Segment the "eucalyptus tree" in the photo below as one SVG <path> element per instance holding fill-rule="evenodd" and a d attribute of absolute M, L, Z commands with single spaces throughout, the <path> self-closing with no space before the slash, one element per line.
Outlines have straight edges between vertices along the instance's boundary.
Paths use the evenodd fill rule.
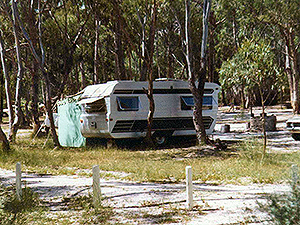
<path fill-rule="evenodd" d="M 264 140 L 263 155 L 264 156 L 266 151 L 267 137 L 265 127 L 265 104 L 267 100 L 271 97 L 269 89 L 274 89 L 276 90 L 281 79 L 282 73 L 279 68 L 276 62 L 276 57 L 270 45 L 266 41 L 262 40 L 252 39 L 243 42 L 238 49 L 237 53 L 229 60 L 223 63 L 220 73 L 225 79 L 222 80 L 222 86 L 227 85 L 231 85 L 228 87 L 238 86 L 242 84 L 244 85 L 246 90 L 250 91 L 254 89 L 258 90 L 260 95 L 262 110 L 262 124 Z"/>
<path fill-rule="evenodd" d="M 14 121 L 11 127 L 11 129 L 9 135 L 9 140 L 11 141 L 15 141 L 16 135 L 19 128 L 20 123 L 22 119 L 21 104 L 21 82 L 23 78 L 23 74 L 24 70 L 23 65 L 21 53 L 20 40 L 20 36 L 18 26 L 19 25 L 17 15 L 17 1 L 13 0 L 11 4 L 12 14 L 11 21 L 12 19 L 12 25 L 15 42 L 16 50 L 16 54 L 18 70 L 16 82 L 15 97 L 15 107 L 14 105 L 15 114 Z"/>
<path fill-rule="evenodd" d="M 282 0 L 278 1 L 272 0 L 266 0 L 264 6 L 265 14 L 261 16 L 261 20 L 265 23 L 275 26 L 279 30 L 281 38 L 281 43 L 283 43 L 283 50 L 285 57 L 285 69 L 287 73 L 288 77 L 290 92 L 290 100 L 292 104 L 295 113 L 300 114 L 300 98 L 299 94 L 300 64 L 299 60 L 300 56 L 299 48 L 300 44 L 300 11 L 299 13 L 300 1 L 292 1 Z"/>
<path fill-rule="evenodd" d="M 3 33 L 1 29 L 0 30 L 0 47 L 1 61 L 3 76 L 4 74 L 5 85 L 6 101 L 8 110 L 9 124 L 9 130 L 11 130 L 11 127 L 13 123 L 13 111 L 12 96 L 10 84 L 10 77 L 8 73 L 6 63 L 7 65 L 6 58 L 6 50 L 4 44 L 3 37 Z"/>
<path fill-rule="evenodd" d="M 12 118 L 12 115 L 11 115 L 13 112 L 11 100 L 11 94 L 9 85 L 9 81 L 10 79 L 7 73 L 6 67 L 6 63 L 5 50 L 4 43 L 2 37 L 2 31 L 0 28 L 0 53 L 2 69 L 5 79 L 5 83 L 7 100 L 7 104 L 9 108 L 10 108 L 8 112 L 9 114 L 9 118 Z M 9 151 L 10 148 L 8 140 L 0 125 L 0 139 L 2 142 L 2 149 L 5 151 Z M 10 127 L 12 123 L 9 123 Z"/>
<path fill-rule="evenodd" d="M 48 13 L 45 17 L 44 34 L 45 46 L 48 50 L 45 55 L 49 60 L 49 65 L 51 65 L 51 70 L 52 76 L 57 76 L 53 81 L 56 87 L 56 95 L 60 97 L 61 93 L 72 94 L 79 90 L 74 90 L 76 86 L 71 76 L 71 74 L 76 64 L 77 55 L 80 54 L 80 50 L 83 36 L 87 29 L 87 25 L 90 20 L 90 12 L 88 7 L 84 7 L 84 2 L 79 0 L 78 1 L 62 0 L 63 1 L 45 3 L 48 7 L 46 12 Z"/>
<path fill-rule="evenodd" d="M 227 0 L 216 0 L 213 6 L 214 15 L 216 19 L 216 24 L 218 24 L 215 31 L 216 43 L 215 47 L 216 51 L 215 64 L 217 68 L 221 67 L 223 61 L 231 58 L 238 50 L 241 44 L 247 39 L 251 39 L 256 36 L 262 39 L 266 39 L 275 43 L 278 41 L 272 27 L 267 24 L 262 22 L 261 15 L 265 15 L 264 2 L 260 1 L 246 0 L 243 1 L 239 0 L 225 1 Z M 237 99 L 244 108 L 246 104 L 246 97 L 247 91 L 243 85 L 243 82 L 239 87 L 234 90 L 225 88 L 221 90 L 226 96 L 226 93 L 233 95 L 234 99 Z"/>
<path fill-rule="evenodd" d="M 41 0 L 38 0 L 37 9 L 39 16 L 38 25 L 37 23 L 38 29 L 38 33 L 40 56 L 37 51 L 37 50 L 33 44 L 31 38 L 28 34 L 23 23 L 23 22 L 20 17 L 17 6 L 17 2 L 13 2 L 13 12 L 14 18 L 18 21 L 18 25 L 19 27 L 22 31 L 22 33 L 28 44 L 33 56 L 37 63 L 42 73 L 45 83 L 46 90 L 45 103 L 47 114 L 49 118 L 50 122 L 50 125 L 53 141 L 56 146 L 60 146 L 56 132 L 54 124 L 52 107 L 51 100 L 52 95 L 51 90 L 50 78 L 45 65 L 45 53 L 42 41 L 42 31 L 41 26 L 42 22 L 41 11 Z"/>
<path fill-rule="evenodd" d="M 33 124 L 33 136 L 39 131 L 40 127 L 39 115 L 40 115 L 38 104 L 40 100 L 39 98 L 40 80 L 39 72 L 40 70 L 38 63 L 31 55 L 31 58 L 29 53 L 26 60 L 24 60 L 26 68 L 29 72 L 30 76 L 28 77 L 28 81 L 30 89 L 30 93 L 29 99 L 31 100 L 30 103 L 31 112 L 30 113 L 32 118 Z M 37 11 L 38 5 L 38 0 L 33 0 L 29 1 L 20 1 L 20 12 L 22 16 L 26 22 L 24 25 L 28 31 L 28 36 L 30 37 L 32 44 L 35 49 L 38 49 L 39 47 L 39 32 L 40 27 L 37 26 L 39 20 L 40 12 Z"/>
<path fill-rule="evenodd" d="M 195 56 L 192 54 L 191 47 L 192 45 L 190 37 L 190 17 L 191 15 L 190 0 L 185 0 L 185 9 L 186 7 L 185 16 L 185 34 L 184 45 L 185 49 L 186 65 L 189 83 L 190 89 L 192 93 L 194 98 L 193 119 L 197 137 L 198 141 L 205 144 L 209 143 L 206 133 L 202 113 L 202 108 L 204 91 L 204 87 L 206 79 L 207 72 L 206 63 L 207 43 L 208 33 L 208 21 L 210 13 L 211 5 L 211 0 L 204 0 L 203 5 L 202 22 L 203 20 L 202 28 L 202 32 L 201 53 L 200 60 L 196 63 L 200 64 L 200 68 L 194 67 L 195 62 L 192 62 Z"/>

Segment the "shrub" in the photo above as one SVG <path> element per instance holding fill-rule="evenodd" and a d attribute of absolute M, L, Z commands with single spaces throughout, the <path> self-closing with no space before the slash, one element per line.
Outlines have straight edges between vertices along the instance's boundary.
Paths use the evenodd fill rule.
<path fill-rule="evenodd" d="M 271 218 L 272 222 L 277 225 L 299 225 L 300 223 L 300 188 L 297 184 L 292 184 L 292 189 L 290 193 L 286 194 L 272 194 L 268 196 L 267 197 L 267 203 L 265 204 L 260 204 L 260 206 L 261 210 L 267 212 Z"/>
<path fill-rule="evenodd" d="M 13 191 L 9 191 L 3 188 L 2 188 L 1 192 L 0 207 L 0 223 L 1 225 L 12 224 L 21 224 L 23 220 L 24 221 L 26 220 L 26 216 L 23 215 L 24 212 L 31 211 L 36 208 L 39 204 L 39 200 L 38 195 L 28 188 L 24 188 L 22 191 L 22 196 L 21 200 L 18 199 L 16 193 Z"/>

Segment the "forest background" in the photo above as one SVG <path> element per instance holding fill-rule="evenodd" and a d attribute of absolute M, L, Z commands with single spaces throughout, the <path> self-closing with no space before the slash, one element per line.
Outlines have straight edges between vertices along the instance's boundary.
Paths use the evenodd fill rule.
<path fill-rule="evenodd" d="M 31 126 L 35 134 L 41 126 L 40 116 L 45 112 L 43 105 L 49 110 L 63 97 L 75 94 L 88 85 L 114 80 L 146 80 L 150 69 L 153 79 L 160 78 L 188 79 L 184 46 L 185 34 L 185 1 L 161 0 L 154 1 L 148 0 L 28 0 L 16 1 L 1 0 L 0 5 L 0 39 L 1 61 L 0 82 L 0 119 L 2 121 L 3 109 L 8 107 L 10 129 L 9 140 L 14 141 L 18 126 Z M 266 105 L 290 102 L 296 114 L 300 112 L 299 90 L 300 28 L 300 0 L 243 0 L 214 0 L 210 9 L 208 32 L 206 74 L 206 81 L 222 85 L 221 100 L 222 105 L 235 104 L 247 108 L 253 105 Z M 194 70 L 199 70 L 201 59 L 202 22 L 203 1 L 191 0 L 190 30 L 189 37 L 191 41 L 192 63 Z M 153 40 L 153 22 L 155 12 L 155 27 Z M 150 53 L 153 61 L 149 67 Z"/>

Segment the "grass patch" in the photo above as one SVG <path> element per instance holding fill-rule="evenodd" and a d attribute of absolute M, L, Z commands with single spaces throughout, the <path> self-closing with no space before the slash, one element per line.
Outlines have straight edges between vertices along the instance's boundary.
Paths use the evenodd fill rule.
<path fill-rule="evenodd" d="M 38 217 L 34 216 L 27 217 L 30 215 L 37 215 L 36 211 L 37 212 L 41 211 L 43 207 L 40 207 L 40 203 L 38 195 L 28 188 L 23 188 L 22 193 L 22 198 L 18 199 L 15 192 L 12 188 L 8 188 L 0 187 L 0 225 L 26 224 L 32 220 L 28 218 L 36 219 Z"/>
<path fill-rule="evenodd" d="M 38 224 L 45 225 L 59 224 L 66 225 L 75 223 L 78 224 L 116 224 L 109 221 L 113 215 L 113 211 L 111 207 L 107 207 L 102 205 L 96 208 L 93 207 L 93 200 L 91 196 L 82 196 L 71 198 L 65 198 L 61 207 L 63 207 L 62 211 L 54 212 L 50 212 L 40 199 L 38 195 L 29 188 L 23 188 L 21 201 L 18 199 L 12 187 L 6 188 L 0 186 L 0 225 Z"/>
<path fill-rule="evenodd" d="M 91 175 L 90 170 L 93 165 L 99 165 L 102 171 L 112 171 L 129 173 L 124 179 L 139 181 L 168 182 L 178 182 L 185 179 L 185 167 L 189 165 L 193 167 L 193 179 L 200 182 L 233 183 L 274 183 L 281 182 L 287 178 L 290 172 L 290 165 L 300 163 L 300 153 L 268 153 L 262 162 L 261 159 L 261 151 L 262 147 L 259 141 L 241 143 L 241 144 L 233 146 L 228 150 L 223 152 L 213 151 L 209 154 L 206 154 L 205 147 L 193 148 L 182 148 L 151 150 L 147 150 L 109 149 L 102 147 L 86 148 L 71 148 L 55 149 L 51 141 L 43 148 L 45 139 L 38 139 L 33 143 L 27 140 L 18 140 L 17 144 L 13 145 L 13 151 L 9 153 L 0 152 L 0 168 L 15 169 L 15 162 L 21 162 L 23 171 L 54 175 L 61 174 L 71 175 L 75 174 L 89 176 Z M 119 177 L 114 173 L 106 173 L 102 176 L 115 177 Z"/>

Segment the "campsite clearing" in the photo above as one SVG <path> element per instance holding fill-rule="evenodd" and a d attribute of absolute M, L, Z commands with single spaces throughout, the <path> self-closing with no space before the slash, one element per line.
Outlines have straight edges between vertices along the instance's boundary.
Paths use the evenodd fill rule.
<path fill-rule="evenodd" d="M 293 140 L 288 132 L 284 131 L 284 120 L 292 116 L 289 110 L 275 110 L 278 116 L 278 131 L 269 134 L 269 153 L 265 163 L 261 163 L 261 154 L 258 133 L 245 132 L 244 127 L 247 122 L 247 116 L 240 111 L 228 113 L 225 108 L 219 114 L 222 122 L 216 125 L 217 130 L 222 123 L 231 124 L 231 132 L 226 134 L 216 132 L 213 137 L 243 143 L 242 145 L 230 145 L 226 151 L 216 151 L 212 148 L 201 148 L 193 146 L 187 142 L 182 147 L 180 141 L 166 149 L 150 150 L 141 150 L 136 148 L 141 145 L 137 143 L 136 147 L 129 149 L 106 149 L 102 147 L 73 149 L 69 148 L 61 150 L 53 148 L 51 141 L 47 142 L 43 149 L 45 139 L 39 139 L 34 142 L 24 141 L 25 131 L 18 138 L 18 145 L 14 145 L 14 152 L 7 155 L 1 155 L 0 164 L 1 169 L 0 174 L 1 183 L 8 185 L 14 183 L 15 177 L 13 170 L 16 162 L 22 162 L 24 184 L 35 192 L 39 193 L 45 204 L 47 211 L 38 215 L 44 224 L 74 224 L 85 223 L 86 209 L 71 209 L 65 199 L 79 199 L 90 193 L 92 184 L 91 171 L 92 166 L 98 164 L 101 169 L 101 189 L 104 199 L 103 204 L 111 207 L 112 213 L 108 219 L 111 223 L 132 224 L 201 224 L 205 225 L 236 224 L 269 224 L 267 215 L 258 210 L 257 201 L 264 202 L 265 194 L 274 192 L 279 193 L 288 191 L 290 186 L 286 184 L 290 176 L 291 165 L 299 163 L 300 155 L 298 151 L 300 143 Z M 187 211 L 185 205 L 185 169 L 186 165 L 191 165 L 193 170 L 195 207 L 193 211 Z"/>

